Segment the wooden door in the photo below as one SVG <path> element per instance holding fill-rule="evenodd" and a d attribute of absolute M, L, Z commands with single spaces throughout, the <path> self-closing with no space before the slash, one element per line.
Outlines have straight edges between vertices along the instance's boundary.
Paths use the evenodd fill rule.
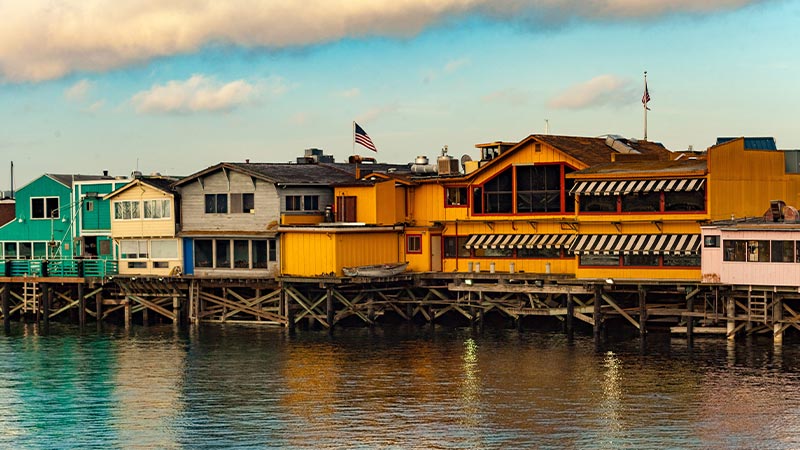
<path fill-rule="evenodd" d="M 431 235 L 430 240 L 430 251 L 431 257 L 430 270 L 434 272 L 442 272 L 442 239 L 441 235 Z"/>
<path fill-rule="evenodd" d="M 336 218 L 337 222 L 356 222 L 356 196 L 341 196 L 336 198 Z"/>

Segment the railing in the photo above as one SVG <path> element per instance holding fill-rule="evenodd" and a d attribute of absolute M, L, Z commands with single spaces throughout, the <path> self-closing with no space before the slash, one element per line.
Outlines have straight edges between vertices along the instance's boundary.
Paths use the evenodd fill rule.
<path fill-rule="evenodd" d="M 118 275 L 118 262 L 114 260 L 82 259 L 55 259 L 51 260 L 33 259 L 30 260 L 0 260 L 0 276 L 21 277 L 104 277 Z"/>

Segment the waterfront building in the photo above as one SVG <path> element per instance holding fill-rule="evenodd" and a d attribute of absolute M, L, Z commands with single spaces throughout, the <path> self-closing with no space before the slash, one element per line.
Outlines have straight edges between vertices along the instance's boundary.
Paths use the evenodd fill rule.
<path fill-rule="evenodd" d="M 102 195 L 127 182 L 108 175 L 86 175 L 44 174 L 16 191 L 15 218 L 0 228 L 0 244 L 3 250 L 3 259 L 10 262 L 5 267 L 12 267 L 17 275 L 46 273 L 46 265 L 41 264 L 46 260 L 61 261 L 50 265 L 50 275 L 78 274 L 78 258 L 87 261 L 86 268 L 93 274 L 106 274 L 106 266 L 95 261 L 112 261 L 116 258 L 112 250 L 110 235 L 109 207 Z"/>
<path fill-rule="evenodd" d="M 133 180 L 104 197 L 110 205 L 109 217 L 111 232 L 119 257 L 119 274 L 163 275 L 180 275 L 182 268 L 182 242 L 177 236 L 180 215 L 178 209 L 179 201 L 172 185 L 178 178 L 162 176 L 144 176 L 136 174 Z"/>
<path fill-rule="evenodd" d="M 317 162 L 322 154 L 313 154 L 308 158 L 298 158 L 298 163 L 243 163 L 223 162 L 186 177 L 175 183 L 181 202 L 181 225 L 179 234 L 183 239 L 184 273 L 189 275 L 261 277 L 276 275 L 280 270 L 280 247 L 277 233 L 281 224 L 292 225 L 315 224 L 324 221 L 325 209 L 334 203 L 333 183 L 352 180 L 354 174 L 334 163 Z"/>

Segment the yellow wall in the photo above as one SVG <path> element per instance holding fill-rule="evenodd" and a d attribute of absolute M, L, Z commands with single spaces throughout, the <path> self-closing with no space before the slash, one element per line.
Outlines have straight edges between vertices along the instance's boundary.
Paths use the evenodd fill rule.
<path fill-rule="evenodd" d="M 305 230 L 289 230 L 282 233 L 281 240 L 283 252 L 281 273 L 286 276 L 317 276 L 333 274 L 343 276 L 342 267 L 358 266 L 399 262 L 403 261 L 403 252 L 400 246 L 401 239 L 398 231 L 390 230 L 373 231 L 366 229 L 358 230 L 310 229 Z"/>
<path fill-rule="evenodd" d="M 772 150 L 744 150 L 744 139 L 737 139 L 726 143 L 712 147 L 708 151 L 708 195 L 710 200 L 709 211 L 711 220 L 729 220 L 732 214 L 738 217 L 747 217 L 760 216 L 769 208 L 771 200 L 783 200 L 790 205 L 798 207 L 800 188 L 800 174 L 785 174 L 784 152 Z"/>
<path fill-rule="evenodd" d="M 395 180 L 389 180 L 366 186 L 351 186 L 335 187 L 335 197 L 356 196 L 356 221 L 372 225 L 393 225 L 404 220 L 404 196 L 395 191 L 402 191 L 402 188 L 395 188 Z M 398 216 L 403 219 L 397 220 Z"/>
<path fill-rule="evenodd" d="M 701 278 L 701 268 L 667 268 L 663 267 L 653 268 L 634 268 L 612 267 L 606 267 L 598 268 L 595 267 L 591 268 L 578 268 L 576 272 L 576 278 L 593 279 L 605 279 L 609 278 L 616 279 L 646 280 L 650 279 L 669 280 L 686 280 L 699 281 Z"/>
<path fill-rule="evenodd" d="M 115 196 L 111 200 L 111 234 L 114 239 L 134 237 L 175 237 L 175 208 L 173 196 L 143 183 L 134 186 Z M 129 220 L 114 220 L 114 203 L 118 201 L 136 201 L 155 200 L 170 199 L 172 203 L 171 213 L 172 217 L 164 219 L 146 219 L 142 218 Z M 143 216 L 143 207 L 140 202 L 140 215 Z"/>
<path fill-rule="evenodd" d="M 315 225 L 324 222 L 324 215 L 320 214 L 281 214 L 281 225 Z"/>

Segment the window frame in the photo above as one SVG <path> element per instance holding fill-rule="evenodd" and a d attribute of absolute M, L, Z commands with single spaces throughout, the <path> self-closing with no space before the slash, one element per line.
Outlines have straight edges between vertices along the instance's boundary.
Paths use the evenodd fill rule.
<path fill-rule="evenodd" d="M 142 216 L 141 206 L 141 202 L 137 200 L 120 200 L 112 202 L 113 216 L 114 220 L 117 221 L 140 220 Z M 122 211 L 118 211 L 117 205 L 120 205 Z M 131 217 L 125 217 L 126 213 L 128 213 Z M 124 205 L 128 205 L 127 210 Z M 121 212 L 121 216 L 117 215 Z"/>
<path fill-rule="evenodd" d="M 30 220 L 51 220 L 60 218 L 61 200 L 59 196 L 38 196 L 34 197 L 30 197 Z M 42 216 L 34 215 L 34 201 L 38 201 L 42 200 Z M 56 204 L 54 208 L 48 204 L 50 200 L 55 200 Z"/>
<path fill-rule="evenodd" d="M 406 254 L 422 254 L 422 234 L 406 234 Z M 412 242 L 416 241 L 416 248 L 412 248 Z"/>
<path fill-rule="evenodd" d="M 459 186 L 446 186 L 444 190 L 444 204 L 445 208 L 467 208 L 470 206 L 469 191 L 469 187 L 465 185 Z M 455 190 L 456 194 L 455 197 L 461 198 L 460 203 L 452 203 L 450 194 L 451 190 Z"/>

